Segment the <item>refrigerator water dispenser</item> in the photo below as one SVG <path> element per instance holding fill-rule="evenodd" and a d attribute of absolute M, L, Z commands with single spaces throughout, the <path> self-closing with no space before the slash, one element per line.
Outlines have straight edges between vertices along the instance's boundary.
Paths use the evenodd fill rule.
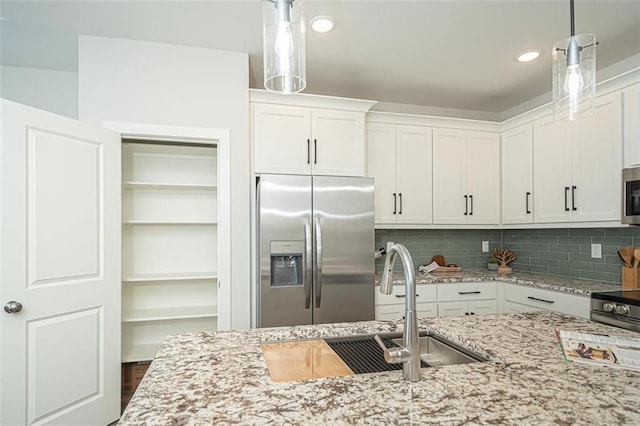
<path fill-rule="evenodd" d="M 271 271 L 271 287 L 277 287 L 303 286 L 303 241 L 271 241 L 270 247 Z"/>

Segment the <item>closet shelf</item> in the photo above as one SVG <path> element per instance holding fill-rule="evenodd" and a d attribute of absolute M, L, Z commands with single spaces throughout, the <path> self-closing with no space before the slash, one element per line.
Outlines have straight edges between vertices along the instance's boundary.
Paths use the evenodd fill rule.
<path fill-rule="evenodd" d="M 161 321 L 179 320 L 201 318 L 213 318 L 217 317 L 217 307 L 214 305 L 207 305 L 203 306 L 168 307 L 159 308 L 123 310 L 122 315 L 122 323 L 142 322 Z"/>
<path fill-rule="evenodd" d="M 186 272 L 164 273 L 134 274 L 122 277 L 122 282 L 125 283 L 145 282 L 168 281 L 184 281 L 189 280 L 193 281 L 198 280 L 212 280 L 218 278 L 216 271 L 207 271 L 205 272 Z"/>
<path fill-rule="evenodd" d="M 153 360 L 161 345 L 162 345 L 161 341 L 160 342 L 154 343 L 131 345 L 123 345 L 122 349 L 121 358 L 122 363 L 131 362 L 149 361 Z"/>
<path fill-rule="evenodd" d="M 206 225 L 208 226 L 217 225 L 217 221 L 184 221 L 146 220 L 123 220 L 122 223 L 124 225 L 162 225 L 175 226 L 198 225 Z"/>
<path fill-rule="evenodd" d="M 197 184 L 175 183 L 144 182 L 138 181 L 127 181 L 122 183 L 122 188 L 133 188 L 160 189 L 216 189 L 218 185 L 212 184 Z"/>

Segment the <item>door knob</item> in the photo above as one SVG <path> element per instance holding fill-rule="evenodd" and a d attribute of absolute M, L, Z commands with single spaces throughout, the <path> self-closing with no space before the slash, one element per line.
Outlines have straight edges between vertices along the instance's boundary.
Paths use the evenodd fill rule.
<path fill-rule="evenodd" d="M 16 301 L 8 301 L 4 306 L 4 308 L 5 312 L 10 313 L 17 313 L 21 312 L 23 307 L 22 304 Z"/>

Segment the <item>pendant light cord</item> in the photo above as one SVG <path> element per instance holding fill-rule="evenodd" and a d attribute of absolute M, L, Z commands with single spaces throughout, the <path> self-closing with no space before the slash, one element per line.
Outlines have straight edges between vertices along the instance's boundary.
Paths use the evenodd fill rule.
<path fill-rule="evenodd" d="M 571 33 L 571 37 L 574 37 L 575 35 L 575 28 L 574 9 L 574 0 L 570 0 L 570 17 Z"/>

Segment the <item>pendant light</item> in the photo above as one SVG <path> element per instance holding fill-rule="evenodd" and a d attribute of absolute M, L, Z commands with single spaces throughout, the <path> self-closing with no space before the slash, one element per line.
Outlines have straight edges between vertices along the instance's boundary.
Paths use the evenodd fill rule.
<path fill-rule="evenodd" d="M 556 43 L 553 48 L 553 96 L 554 120 L 562 119 L 575 120 L 580 115 L 593 113 L 594 106 L 596 77 L 595 73 L 596 57 L 596 48 L 597 42 L 594 34 L 585 34 L 575 35 L 574 0 L 570 0 L 571 36 Z"/>
<path fill-rule="evenodd" d="M 264 84 L 266 90 L 286 94 L 301 92 L 306 86 L 305 39 L 304 14 L 302 0 L 263 0 L 263 40 Z"/>

